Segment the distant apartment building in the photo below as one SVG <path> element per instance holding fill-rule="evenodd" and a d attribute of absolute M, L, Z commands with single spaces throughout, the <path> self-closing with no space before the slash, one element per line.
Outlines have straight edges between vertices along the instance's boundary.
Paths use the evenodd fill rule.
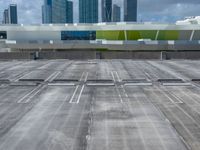
<path fill-rule="evenodd" d="M 82 23 L 97 23 L 98 21 L 98 0 L 79 0 L 79 22 Z"/>
<path fill-rule="evenodd" d="M 124 21 L 127 22 L 136 22 L 137 20 L 137 0 L 124 0 Z"/>
<path fill-rule="evenodd" d="M 102 22 L 111 22 L 112 20 L 112 0 L 102 0 Z"/>
<path fill-rule="evenodd" d="M 112 22 L 120 22 L 121 20 L 121 9 L 118 5 L 114 4 L 113 7 L 113 11 L 112 15 L 113 13 L 112 18 Z"/>
<path fill-rule="evenodd" d="M 17 5 L 15 4 L 10 4 L 8 9 L 5 9 L 3 15 L 3 19 L 2 23 L 5 24 L 18 24 L 18 20 L 17 9 Z"/>
<path fill-rule="evenodd" d="M 44 3 L 44 5 L 42 7 L 42 21 L 44 24 L 47 23 L 73 23 L 73 3 L 72 1 L 64 0 L 45 0 Z"/>

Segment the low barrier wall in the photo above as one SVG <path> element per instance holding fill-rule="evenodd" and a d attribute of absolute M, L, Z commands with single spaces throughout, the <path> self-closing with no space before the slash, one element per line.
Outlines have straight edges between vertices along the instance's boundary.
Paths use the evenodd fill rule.
<path fill-rule="evenodd" d="M 200 59 L 200 51 L 107 51 L 83 50 L 77 51 L 71 50 L 73 51 L 64 51 L 58 52 L 60 51 L 50 52 L 37 52 L 37 55 L 36 52 L 0 52 L 0 59 L 3 60 L 26 59 L 73 59 L 84 59 L 82 60 L 89 59 L 159 59 L 163 60 L 172 59 Z"/>

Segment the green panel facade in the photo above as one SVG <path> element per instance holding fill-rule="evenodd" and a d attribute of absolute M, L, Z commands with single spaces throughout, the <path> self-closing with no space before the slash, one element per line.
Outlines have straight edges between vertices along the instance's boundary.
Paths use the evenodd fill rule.
<path fill-rule="evenodd" d="M 126 32 L 127 40 L 132 40 L 147 39 L 156 40 L 157 30 L 129 30 L 127 31 Z M 109 31 L 96 31 L 96 39 L 116 40 L 125 40 L 125 31 L 122 30 L 118 31 L 111 30 Z M 160 30 L 158 35 L 157 40 L 179 40 L 180 36 L 180 31 L 172 30 Z"/>
<path fill-rule="evenodd" d="M 137 31 L 127 31 L 127 40 L 135 40 L 144 39 L 148 39 L 155 40 L 155 36 L 156 38 L 157 31 L 151 30 L 145 30 L 139 31 L 141 30 Z"/>
<path fill-rule="evenodd" d="M 96 39 L 100 39 L 113 40 L 125 40 L 125 36 L 124 31 L 96 31 Z"/>
<path fill-rule="evenodd" d="M 141 39 L 141 37 L 139 31 L 127 31 L 127 40 L 136 40 Z"/>
<path fill-rule="evenodd" d="M 158 40 L 178 40 L 179 38 L 179 31 L 173 30 L 160 30 L 159 33 L 157 41 Z"/>

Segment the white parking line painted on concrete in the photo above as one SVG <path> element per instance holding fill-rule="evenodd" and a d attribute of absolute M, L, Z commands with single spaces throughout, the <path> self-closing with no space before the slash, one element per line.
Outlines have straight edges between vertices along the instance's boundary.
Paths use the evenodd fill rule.
<path fill-rule="evenodd" d="M 79 85 L 77 86 L 76 87 L 72 96 L 69 102 L 69 103 L 73 103 L 73 100 L 79 87 Z"/>
<path fill-rule="evenodd" d="M 120 99 L 120 102 L 123 103 L 123 101 L 122 96 L 117 85 L 115 85 L 115 88 L 117 92 Z M 111 74 L 114 82 L 118 81 L 115 79 L 114 72 L 112 70 Z"/>
<path fill-rule="evenodd" d="M 43 85 L 40 89 L 28 98 L 26 100 L 24 103 L 26 103 L 30 102 L 31 99 L 39 93 L 45 88 L 46 88 L 46 85 Z"/>
<path fill-rule="evenodd" d="M 81 96 L 84 89 L 85 85 L 83 85 L 80 92 L 76 103 L 78 104 L 80 101 Z"/>
<path fill-rule="evenodd" d="M 76 86 L 75 90 L 69 102 L 70 103 L 74 103 L 78 104 L 80 102 L 81 96 L 84 90 L 85 86 L 85 85 L 80 86 L 79 84 L 78 86 Z M 86 82 L 88 77 L 88 72 L 83 72 L 81 76 L 80 81 L 82 81 Z M 77 98 L 76 100 L 76 95 L 78 92 L 79 91 L 80 91 Z"/>
<path fill-rule="evenodd" d="M 112 77 L 114 82 L 116 82 L 113 72 L 111 72 Z"/>
<path fill-rule="evenodd" d="M 80 99 L 82 94 L 85 87 L 85 85 L 82 85 L 82 87 L 77 100 L 77 105 L 80 101 Z M 88 77 L 88 73 L 89 72 L 85 73 L 85 77 L 84 82 L 86 82 Z"/>
<path fill-rule="evenodd" d="M 119 82 L 123 81 L 121 80 L 117 71 L 113 72 L 115 73 L 118 80 L 118 82 Z"/>
<path fill-rule="evenodd" d="M 124 85 L 120 85 L 121 89 L 122 89 L 124 94 L 126 98 L 130 98 L 129 97 L 124 87 Z M 122 80 L 119 75 L 117 71 L 115 71 L 116 76 L 118 80 L 118 82 L 121 82 Z"/>
<path fill-rule="evenodd" d="M 165 93 L 161 87 L 157 87 L 156 85 L 156 89 L 159 91 L 165 96 L 173 103 L 183 103 L 181 100 L 170 93 L 169 92 L 168 90 L 167 92 L 174 97 L 177 101 L 173 101 L 175 100 L 173 99 L 169 96 L 167 96 L 169 95 Z"/>
<path fill-rule="evenodd" d="M 38 86 L 25 95 L 16 102 L 19 103 L 28 103 L 30 100 L 32 98 L 37 94 L 45 88 L 43 87 L 47 87 L 43 85 L 40 85 Z"/>
<path fill-rule="evenodd" d="M 48 82 L 46 81 L 51 82 L 62 72 L 58 71 L 55 71 L 57 72 L 52 73 L 49 77 L 45 79 L 45 82 Z"/>

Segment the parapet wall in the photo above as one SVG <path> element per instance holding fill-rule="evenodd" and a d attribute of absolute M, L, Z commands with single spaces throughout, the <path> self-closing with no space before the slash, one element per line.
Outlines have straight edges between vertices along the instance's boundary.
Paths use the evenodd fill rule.
<path fill-rule="evenodd" d="M 200 59 L 200 51 L 150 51 L 105 51 L 85 50 L 86 51 L 81 50 L 77 50 L 77 51 L 72 50 L 70 51 L 64 51 L 58 52 L 60 51 L 52 52 L 38 52 L 38 55 L 34 52 L 1 52 L 0 55 L 0 59 L 3 60 L 25 59 L 31 60 L 38 59 L 38 60 L 43 59 L 72 59 L 70 60 L 77 59 L 83 60 L 88 59 L 156 59 L 160 60 L 173 59 Z"/>

